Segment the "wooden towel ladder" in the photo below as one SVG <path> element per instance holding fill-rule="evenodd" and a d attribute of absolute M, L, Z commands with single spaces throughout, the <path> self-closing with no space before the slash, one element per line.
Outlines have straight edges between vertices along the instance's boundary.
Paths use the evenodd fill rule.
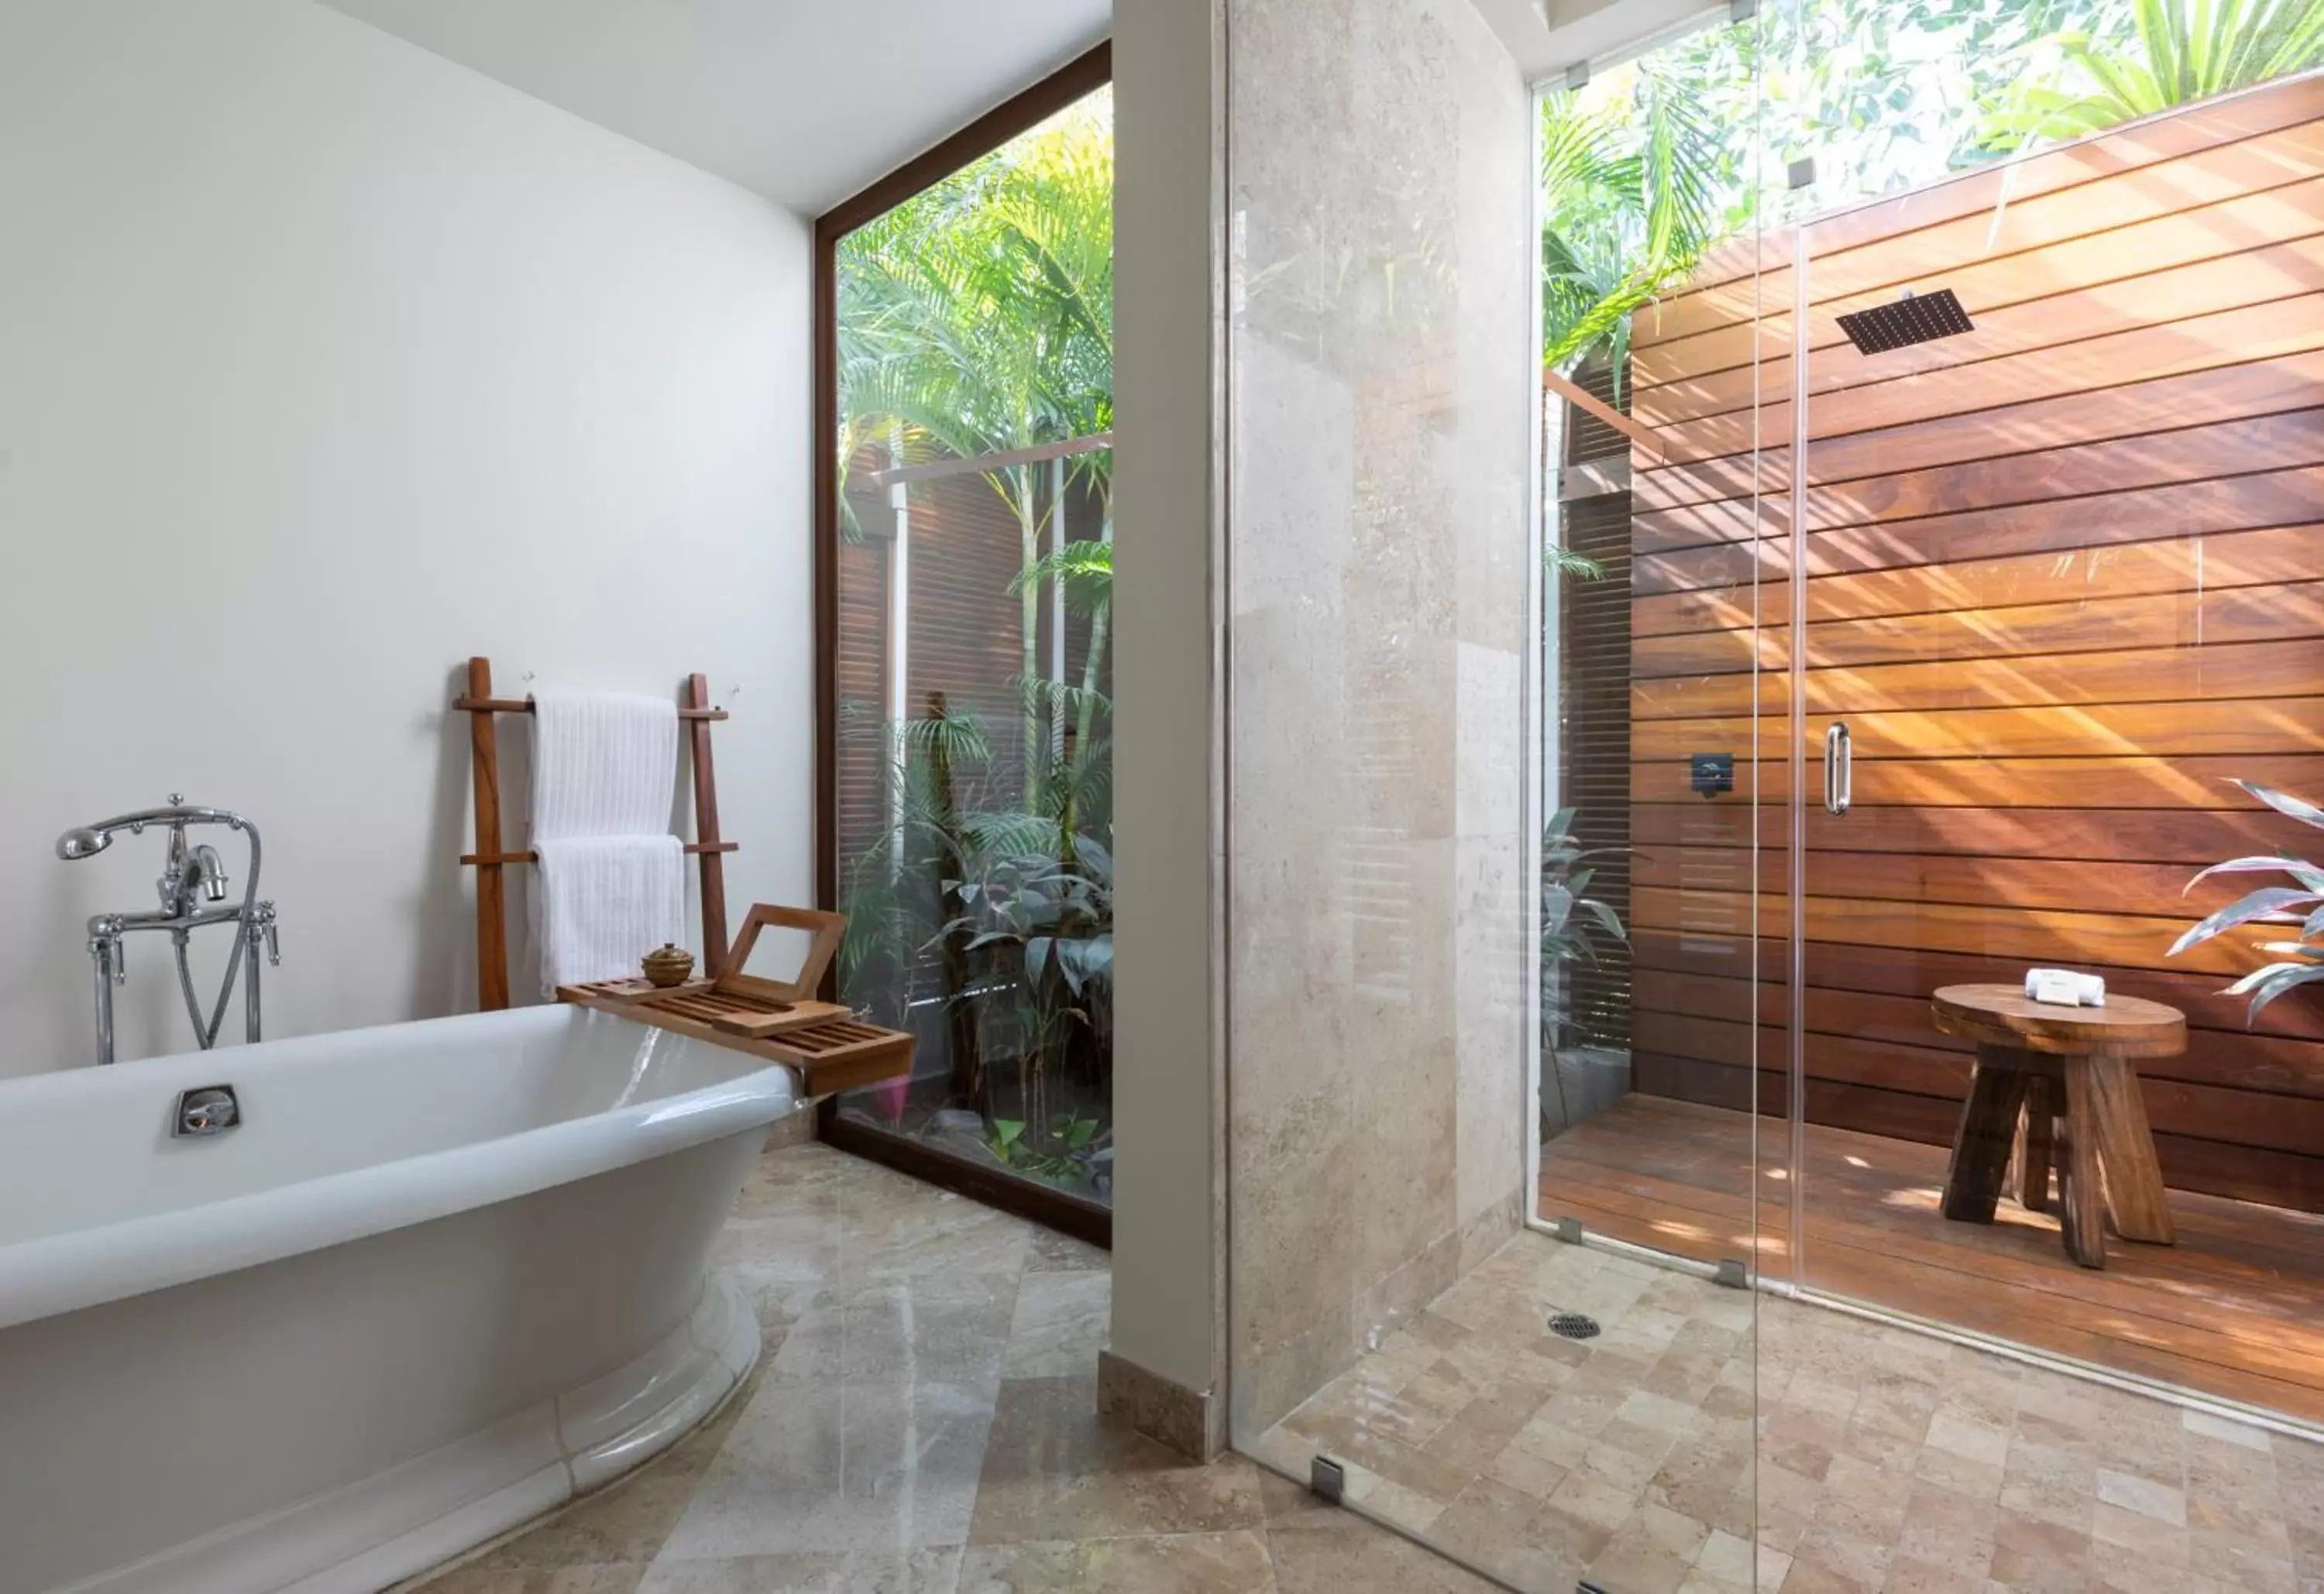
<path fill-rule="evenodd" d="M 475 799 L 475 852 L 462 855 L 462 864 L 476 867 L 477 939 L 480 1011 L 504 1009 L 511 1000 L 503 869 L 508 865 L 537 862 L 537 852 L 503 851 L 495 715 L 503 713 L 530 714 L 535 708 L 530 697 L 494 698 L 489 659 L 475 656 L 468 660 L 466 692 L 454 700 L 453 709 L 471 715 L 472 767 Z M 697 673 L 687 677 L 678 714 L 689 729 L 696 840 L 685 845 L 685 852 L 698 856 L 705 975 L 714 980 L 724 971 L 728 952 L 723 858 L 739 844 L 721 839 L 710 725 L 730 716 L 711 705 L 706 676 Z"/>

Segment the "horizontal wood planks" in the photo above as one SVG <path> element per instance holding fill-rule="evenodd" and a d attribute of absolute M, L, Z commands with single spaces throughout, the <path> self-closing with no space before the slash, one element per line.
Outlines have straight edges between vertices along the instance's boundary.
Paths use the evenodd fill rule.
<path fill-rule="evenodd" d="M 1808 224 L 1803 494 L 1793 524 L 1793 239 L 1766 240 L 1757 281 L 1724 263 L 1636 327 L 1634 413 L 1655 427 L 1665 462 L 1634 457 L 1629 745 L 1637 1090 L 1720 1107 L 1785 1110 L 1794 1008 L 1803 1034 L 1803 1107 L 1812 1122 L 1940 1145 L 1951 1136 L 1970 1055 L 1927 1017 L 1938 984 L 2018 979 L 2028 963 L 2080 965 L 2190 1015 L 2187 1053 L 2140 1066 L 2161 1157 L 2172 1186 L 2324 1212 L 2324 1004 L 2297 991 L 2246 1027 L 2243 1001 L 2218 994 L 2282 929 L 2253 930 L 2168 957 L 2183 926 L 2254 881 L 2185 886 L 2195 867 L 2234 854 L 2314 848 L 2324 837 L 2253 804 L 2227 781 L 2246 777 L 2324 799 L 2324 79 L 2292 82 L 2022 163 L 1998 215 L 1994 172 Z M 1977 325 L 1972 333 L 1866 357 L 1843 340 L 1835 319 L 1909 288 L 1954 288 Z M 1840 719 L 1854 745 L 1852 812 L 1822 813 L 1822 736 Z M 1690 758 L 1732 752 L 1736 788 L 1708 802 L 1691 788 Z M 1788 802 L 1797 779 L 1807 805 L 1796 888 Z M 1804 942 L 1802 990 L 1788 988 L 1794 889 Z M 1793 752 L 1794 689 L 1806 706 L 1808 746 Z"/>

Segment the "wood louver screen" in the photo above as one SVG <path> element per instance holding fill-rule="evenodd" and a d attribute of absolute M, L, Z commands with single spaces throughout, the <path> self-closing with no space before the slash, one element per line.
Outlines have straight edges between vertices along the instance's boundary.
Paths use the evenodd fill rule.
<path fill-rule="evenodd" d="M 1559 648 L 1550 668 L 1555 670 L 1559 782 L 1556 806 L 1575 810 L 1572 834 L 1577 846 L 1605 852 L 1594 859 L 1588 893 L 1630 923 L 1631 712 L 1630 708 L 1632 497 L 1627 491 L 1579 499 L 1559 506 L 1561 546 L 1597 561 L 1606 572 L 1600 580 L 1562 579 L 1559 585 Z M 1633 978 L 1628 947 L 1601 944 L 1601 960 L 1568 965 L 1564 980 L 1565 1012 L 1557 1044 L 1628 1050 Z M 1567 402 L 1563 420 L 1563 463 L 1569 466 L 1627 456 L 1630 442 L 1611 427 Z M 1585 367 L 1574 379 L 1595 395 L 1616 402 L 1612 370 Z M 1625 381 L 1618 408 L 1626 408 L 1629 384 Z"/>

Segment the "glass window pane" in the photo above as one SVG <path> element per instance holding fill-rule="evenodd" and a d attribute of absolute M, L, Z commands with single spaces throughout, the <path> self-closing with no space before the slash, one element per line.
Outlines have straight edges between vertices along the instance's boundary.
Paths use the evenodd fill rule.
<path fill-rule="evenodd" d="M 842 463 L 835 791 L 840 908 L 850 918 L 838 965 L 841 1000 L 918 1036 L 914 1077 L 844 1096 L 838 1124 L 1101 1209 L 1111 1200 L 1112 972 L 1110 608 L 1111 554 L 1111 90 L 1102 88 L 845 236 L 836 249 L 836 315 Z"/>

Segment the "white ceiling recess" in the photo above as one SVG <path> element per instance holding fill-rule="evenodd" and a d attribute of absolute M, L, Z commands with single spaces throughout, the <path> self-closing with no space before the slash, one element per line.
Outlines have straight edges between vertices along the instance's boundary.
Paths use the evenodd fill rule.
<path fill-rule="evenodd" d="M 1642 42 L 1713 13 L 1729 10 L 1730 0 L 1474 0 L 1475 5 L 1511 54 L 1527 80 L 1543 81 L 1564 76 L 1573 66 L 1628 55 Z"/>
<path fill-rule="evenodd" d="M 809 217 L 826 209 L 1102 41 L 1110 32 L 1111 0 L 320 0 L 323 4 L 581 117 L 724 177 Z"/>

